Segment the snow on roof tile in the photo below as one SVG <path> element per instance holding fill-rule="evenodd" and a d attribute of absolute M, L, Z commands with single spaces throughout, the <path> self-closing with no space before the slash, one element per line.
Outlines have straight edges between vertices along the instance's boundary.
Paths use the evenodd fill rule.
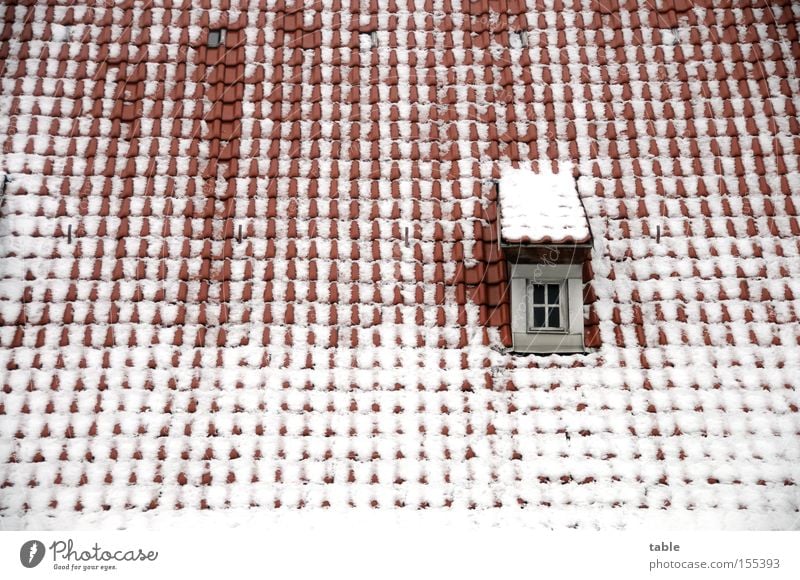
<path fill-rule="evenodd" d="M 721 7 L 709 3 L 598 2 L 594 0 L 431 0 L 202 2 L 123 2 L 12 3 L 0 9 L 0 169 L 10 175 L 0 206 L 0 517 L 4 528 L 30 526 L 125 525 L 138 517 L 209 511 L 334 506 L 491 508 L 524 506 L 533 520 L 631 525 L 646 511 L 674 520 L 691 512 L 704 524 L 791 526 L 797 521 L 800 250 L 797 88 L 799 5 L 789 0 Z M 576 166 L 580 192 L 594 236 L 593 260 L 584 266 L 588 355 L 537 357 L 507 353 L 510 314 L 494 187 L 504 165 Z M 205 47 L 210 27 L 227 27 L 225 47 Z M 359 52 L 359 31 L 378 31 L 379 47 Z M 525 49 L 508 40 L 509 31 L 528 31 Z"/>
<path fill-rule="evenodd" d="M 579 197 L 574 177 L 570 173 L 535 172 L 530 170 L 509 168 L 503 171 L 499 184 L 499 195 L 502 239 L 507 243 L 580 243 L 587 242 L 591 236 L 588 222 Z"/>

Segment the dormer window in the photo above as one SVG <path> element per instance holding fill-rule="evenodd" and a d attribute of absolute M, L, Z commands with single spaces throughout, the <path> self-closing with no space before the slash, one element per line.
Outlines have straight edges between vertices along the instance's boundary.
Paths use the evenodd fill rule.
<path fill-rule="evenodd" d="M 572 353 L 584 351 L 583 291 L 583 263 L 591 256 L 591 234 L 584 210 L 579 198 L 574 178 L 568 174 L 545 174 L 522 170 L 512 169 L 504 172 L 499 183 L 501 242 L 509 266 L 511 293 L 511 326 L 514 350 L 521 353 Z"/>
<path fill-rule="evenodd" d="M 208 31 L 207 46 L 209 48 L 216 48 L 224 44 L 225 29 L 213 29 Z"/>

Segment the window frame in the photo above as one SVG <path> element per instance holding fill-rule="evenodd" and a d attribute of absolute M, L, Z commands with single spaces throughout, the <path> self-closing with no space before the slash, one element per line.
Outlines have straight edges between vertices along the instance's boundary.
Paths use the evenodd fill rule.
<path fill-rule="evenodd" d="M 539 263 L 513 264 L 509 263 L 511 293 L 511 327 L 513 347 L 514 352 L 539 354 L 558 353 L 585 353 L 584 338 L 584 316 L 582 264 L 547 264 Z M 532 328 L 528 324 L 532 302 L 528 298 L 528 288 L 531 283 L 536 284 L 561 284 L 560 299 L 562 329 Z"/>
<path fill-rule="evenodd" d="M 567 284 L 566 280 L 561 282 L 551 281 L 538 281 L 534 279 L 526 279 L 526 297 L 527 319 L 527 329 L 528 333 L 546 332 L 553 333 L 560 333 L 564 334 L 569 332 L 569 313 Z M 557 308 L 559 312 L 559 318 L 560 326 L 556 327 L 549 325 L 550 311 L 557 307 L 549 303 L 548 290 L 549 286 L 556 286 L 558 289 L 558 301 Z M 545 307 L 545 326 L 535 327 L 534 310 L 536 307 Z M 544 286 L 544 302 L 540 303 L 536 302 L 534 294 L 534 286 Z"/>
<path fill-rule="evenodd" d="M 212 48 L 210 49 L 218 48 L 224 46 L 225 42 L 226 30 L 223 28 L 212 28 L 214 29 L 209 29 L 206 44 L 207 48 Z M 213 34 L 218 34 L 218 39 L 216 43 L 212 44 L 211 40 Z"/>

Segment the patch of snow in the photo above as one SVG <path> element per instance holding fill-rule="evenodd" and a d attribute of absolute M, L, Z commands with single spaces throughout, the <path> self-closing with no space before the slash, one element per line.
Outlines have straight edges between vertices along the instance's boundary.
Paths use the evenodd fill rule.
<path fill-rule="evenodd" d="M 577 191 L 575 181 L 570 173 L 535 172 L 524 169 L 509 169 L 503 171 L 499 186 L 500 215 L 502 239 L 506 242 L 540 243 L 551 242 L 587 242 L 590 237 L 589 225 Z"/>

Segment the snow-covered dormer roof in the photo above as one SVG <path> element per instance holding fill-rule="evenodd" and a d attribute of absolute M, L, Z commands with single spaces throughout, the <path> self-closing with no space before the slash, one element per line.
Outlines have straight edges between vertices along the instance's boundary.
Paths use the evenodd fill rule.
<path fill-rule="evenodd" d="M 550 243 L 587 243 L 591 237 L 588 221 L 576 187 L 575 178 L 569 173 L 535 172 L 530 170 L 509 168 L 503 171 L 499 187 L 500 215 L 502 240 L 507 243 L 523 243 L 527 244 Z"/>

